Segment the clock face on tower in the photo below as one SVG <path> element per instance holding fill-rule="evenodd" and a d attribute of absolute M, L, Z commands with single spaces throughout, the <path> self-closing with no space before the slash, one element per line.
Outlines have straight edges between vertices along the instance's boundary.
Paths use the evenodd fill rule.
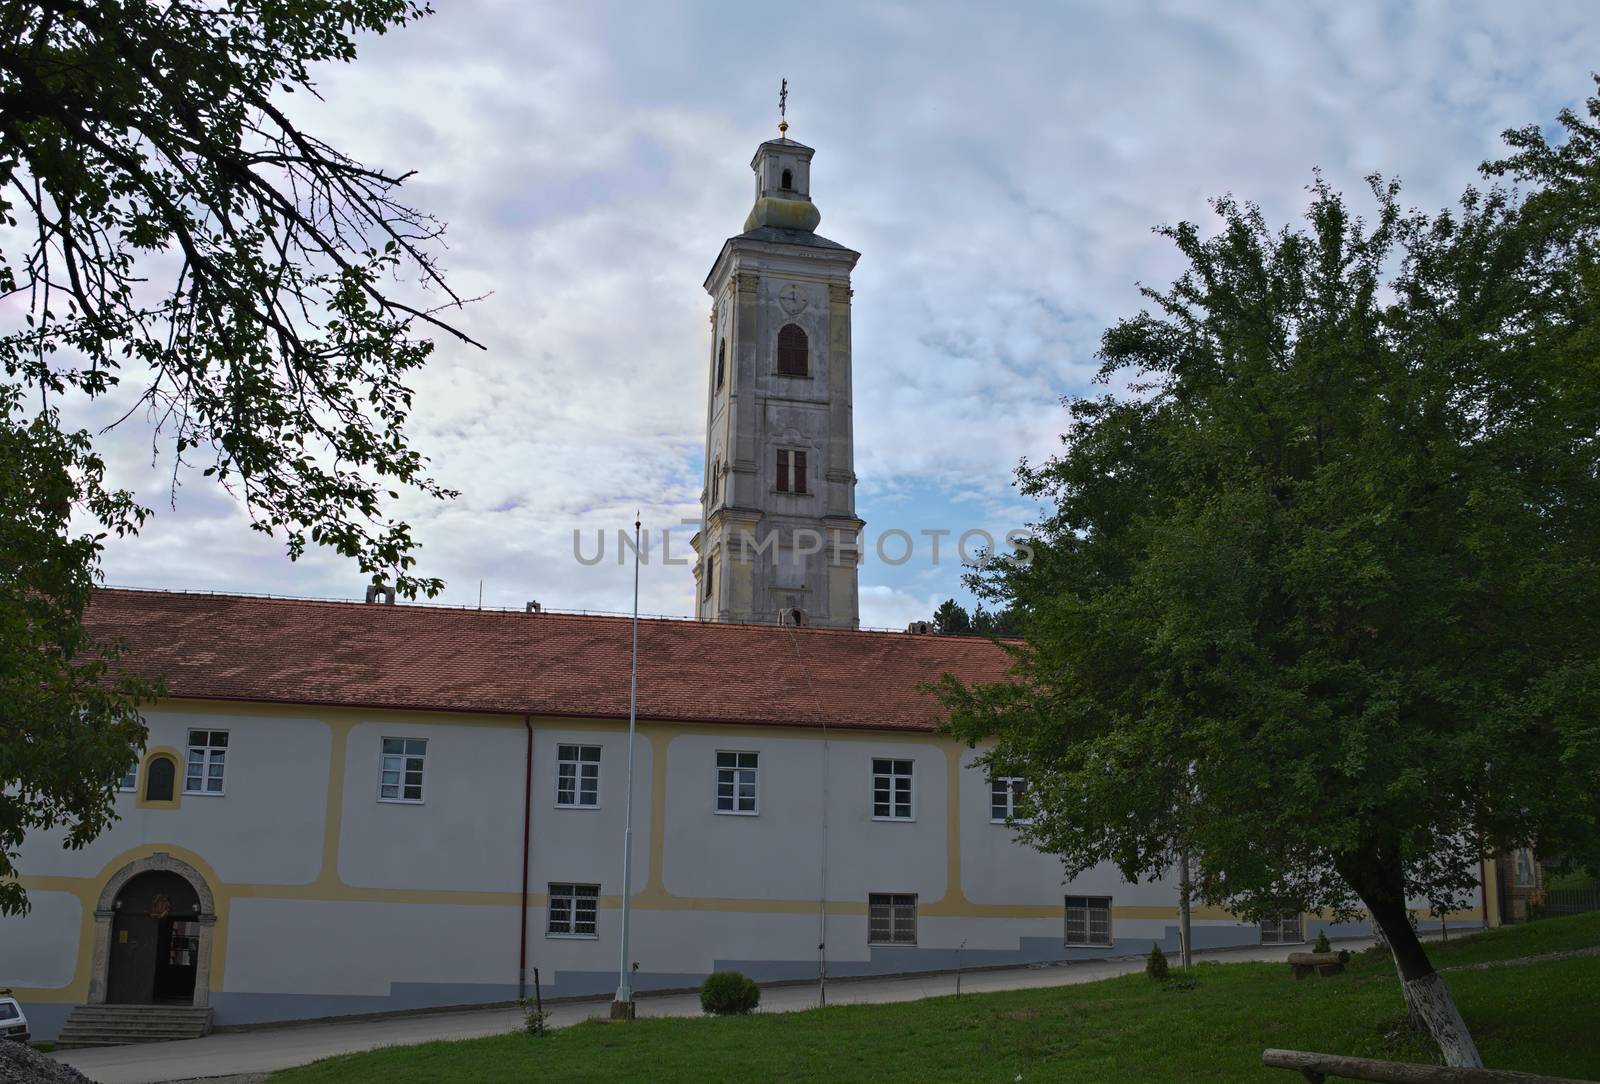
<path fill-rule="evenodd" d="M 780 306 L 790 316 L 798 315 L 808 307 L 808 298 L 798 285 L 791 283 L 783 288 L 778 295 Z"/>

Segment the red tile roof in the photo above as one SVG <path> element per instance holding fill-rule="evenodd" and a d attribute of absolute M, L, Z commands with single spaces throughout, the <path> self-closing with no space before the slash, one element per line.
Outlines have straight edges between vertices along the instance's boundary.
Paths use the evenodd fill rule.
<path fill-rule="evenodd" d="M 120 639 L 129 650 L 121 665 L 139 674 L 164 677 L 168 697 L 484 713 L 521 713 L 626 719 L 628 710 L 630 627 L 627 617 L 511 612 L 110 589 L 96 591 L 86 622 L 95 637 Z M 948 671 L 967 681 L 1002 681 L 1010 663 L 1005 651 L 986 639 L 640 619 L 639 717 L 643 719 L 911 730 L 929 730 L 944 717 L 939 703 L 919 687 Z"/>

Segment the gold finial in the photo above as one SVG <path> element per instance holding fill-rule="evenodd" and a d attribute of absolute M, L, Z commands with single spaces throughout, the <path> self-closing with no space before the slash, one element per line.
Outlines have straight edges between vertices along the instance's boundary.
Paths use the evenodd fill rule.
<path fill-rule="evenodd" d="M 780 134 L 780 138 L 784 138 L 789 126 L 786 119 L 787 80 L 785 77 L 781 82 L 779 102 L 780 106 L 780 121 L 778 127 Z"/>

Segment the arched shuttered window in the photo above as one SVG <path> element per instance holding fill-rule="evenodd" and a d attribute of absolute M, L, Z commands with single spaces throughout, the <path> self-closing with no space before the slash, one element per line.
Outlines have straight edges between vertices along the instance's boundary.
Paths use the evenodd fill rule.
<path fill-rule="evenodd" d="M 720 390 L 723 386 L 725 381 L 726 357 L 726 338 L 719 341 L 716 361 L 715 380 L 715 389 Z"/>
<path fill-rule="evenodd" d="M 174 797 L 176 766 L 171 757 L 159 756 L 151 759 L 146 769 L 146 777 L 145 800 L 150 801 L 171 801 Z"/>
<path fill-rule="evenodd" d="M 777 368 L 780 375 L 807 376 L 809 372 L 808 361 L 809 350 L 807 335 L 798 325 L 791 323 L 783 326 L 778 335 L 777 352 Z"/>
<path fill-rule="evenodd" d="M 781 175 L 781 188 L 785 190 L 790 190 L 793 188 L 792 173 L 790 169 L 784 169 Z"/>

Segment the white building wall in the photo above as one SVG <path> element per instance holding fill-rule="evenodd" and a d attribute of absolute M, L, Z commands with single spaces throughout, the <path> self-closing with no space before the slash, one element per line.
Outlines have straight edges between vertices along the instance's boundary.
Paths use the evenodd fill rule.
<path fill-rule="evenodd" d="M 24 845 L 20 866 L 35 909 L 27 918 L 0 920 L 0 980 L 57 1023 L 89 990 L 93 909 L 108 880 L 132 860 L 165 851 L 203 871 L 218 914 L 209 999 L 220 1024 L 509 1000 L 536 967 L 546 996 L 606 994 L 616 985 L 628 739 L 623 723 L 534 719 L 526 944 L 528 975 L 518 974 L 526 737 L 521 718 L 187 705 L 150 711 L 151 745 L 183 750 L 189 729 L 227 729 L 231 738 L 224 795 L 184 795 L 176 809 L 139 808 L 132 794 L 118 797 L 124 819 L 82 852 L 61 851 L 58 834 L 38 833 Z M 1059 862 L 1016 843 L 1011 829 L 990 822 L 987 781 L 966 746 L 925 735 L 812 729 L 650 723 L 640 727 L 635 770 L 633 959 L 638 989 L 683 987 L 717 967 L 737 967 L 763 979 L 813 977 L 824 937 L 830 973 L 837 976 L 949 968 L 961 943 L 967 966 L 1146 951 L 1152 941 L 1175 946 L 1176 888 L 1170 880 L 1132 886 L 1103 866 L 1063 884 Z M 427 738 L 423 803 L 408 806 L 378 800 L 379 755 L 384 736 Z M 557 746 L 564 742 L 602 747 L 600 804 L 592 810 L 556 806 Z M 547 888 L 553 881 L 601 886 L 595 938 L 547 937 Z M 760 804 L 755 816 L 719 815 L 714 805 L 717 750 L 757 752 Z M 867 896 L 875 892 L 916 893 L 919 908 L 916 946 L 872 946 L 867 939 Z M 1115 945 L 1089 948 L 1063 945 L 1063 895 L 1111 896 Z M 913 760 L 914 820 L 890 823 L 873 819 L 872 759 Z M 1212 914 L 1196 921 L 1198 944 L 1255 943 L 1257 927 Z M 822 923 L 824 820 L 826 824 L 826 929 Z"/>

